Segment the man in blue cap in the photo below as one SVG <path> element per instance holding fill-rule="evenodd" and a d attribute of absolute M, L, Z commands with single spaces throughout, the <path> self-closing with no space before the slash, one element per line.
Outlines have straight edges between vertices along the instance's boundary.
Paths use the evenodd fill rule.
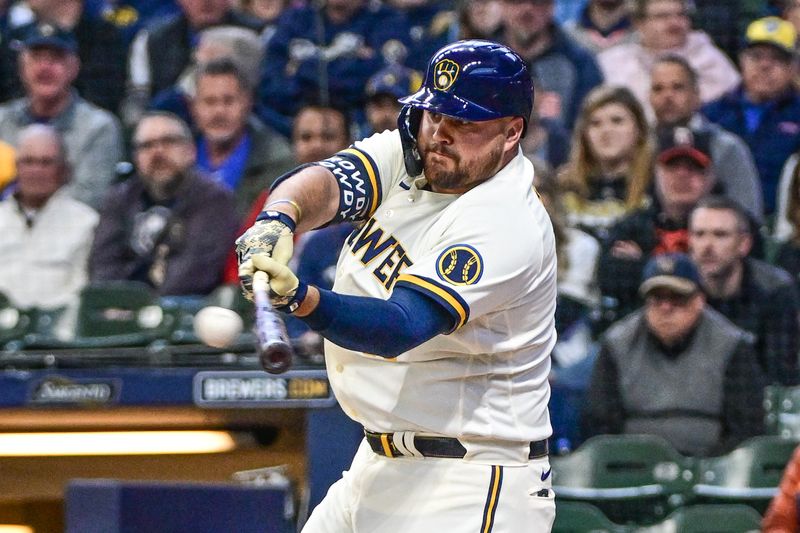
<path fill-rule="evenodd" d="M 422 82 L 422 77 L 419 72 L 400 65 L 390 65 L 381 70 L 370 78 L 366 87 L 366 102 L 365 107 L 366 117 L 372 133 L 377 133 L 387 130 L 391 130 L 397 128 L 397 118 L 402 107 L 398 100 L 403 97 L 418 90 Z"/>
<path fill-rule="evenodd" d="M 724 453 L 745 439 L 763 432 L 762 403 L 764 380 L 753 346 L 753 338 L 707 305 L 700 287 L 700 277 L 695 266 L 686 254 L 664 254 L 653 258 L 647 263 L 639 291 L 646 305 L 610 327 L 603 338 L 587 394 L 582 420 L 585 436 L 600 434 L 652 434 L 662 436 L 682 453 L 692 456 L 706 456 Z"/>
<path fill-rule="evenodd" d="M 421 90 L 401 99 L 399 129 L 376 134 L 322 161 L 302 167 L 278 180 L 258 221 L 238 240 L 239 276 L 247 293 L 257 272 L 268 274 L 273 305 L 298 317 L 324 337 L 329 380 L 345 413 L 363 426 L 366 434 L 348 472 L 331 489 L 305 525 L 305 533 L 363 531 L 518 532 L 521 525 L 535 533 L 550 532 L 555 512 L 547 444 L 552 431 L 548 414 L 550 353 L 555 342 L 554 317 L 556 294 L 555 240 L 550 220 L 533 186 L 533 166 L 519 148 L 532 111 L 532 82 L 524 61 L 508 47 L 493 42 L 472 40 L 449 44 L 432 57 Z M 332 292 L 301 282 L 286 265 L 292 254 L 292 233 L 344 221 L 359 223 L 341 251 Z"/>
<path fill-rule="evenodd" d="M 68 159 L 73 171 L 71 181 L 66 187 L 73 197 L 96 208 L 100 205 L 108 187 L 115 177 L 116 164 L 122 159 L 123 149 L 121 128 L 117 120 L 111 113 L 88 102 L 80 96 L 73 85 L 80 69 L 80 61 L 77 54 L 77 43 L 73 35 L 49 24 L 30 26 L 28 33 L 20 43 L 19 72 L 26 96 L 0 105 L 0 139 L 13 145 L 17 144 L 19 131 L 33 123 L 51 124 L 60 134 L 66 146 Z"/>

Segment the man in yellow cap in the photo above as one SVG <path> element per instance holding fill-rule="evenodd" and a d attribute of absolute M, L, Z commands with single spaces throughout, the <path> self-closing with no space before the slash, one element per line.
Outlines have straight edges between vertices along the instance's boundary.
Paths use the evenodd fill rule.
<path fill-rule="evenodd" d="M 800 95 L 793 83 L 796 64 L 796 30 L 791 23 L 777 17 L 766 17 L 752 22 L 747 29 L 745 37 L 745 47 L 739 56 L 743 83 L 736 89 L 704 107 L 702 111 L 712 121 L 743 138 L 753 154 L 760 177 L 766 214 L 772 214 L 776 206 L 776 193 L 781 169 L 789 156 L 800 148 Z"/>

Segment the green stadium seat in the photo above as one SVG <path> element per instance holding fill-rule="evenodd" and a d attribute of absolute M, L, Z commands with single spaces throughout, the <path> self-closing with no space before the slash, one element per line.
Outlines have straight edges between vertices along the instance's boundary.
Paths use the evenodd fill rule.
<path fill-rule="evenodd" d="M 46 327 L 40 326 L 37 333 L 26 336 L 26 348 L 34 349 L 51 348 L 91 348 L 137 346 L 145 346 L 158 341 L 166 342 L 176 323 L 176 315 L 158 304 L 156 296 L 148 286 L 140 282 L 120 281 L 112 281 L 92 284 L 82 289 L 74 330 L 74 337 L 66 340 L 57 337 Z"/>
<path fill-rule="evenodd" d="M 557 499 L 564 501 L 582 501 L 596 504 L 610 520 L 619 523 L 651 523 L 665 518 L 669 511 L 682 505 L 689 493 L 694 474 L 691 460 L 681 455 L 663 438 L 650 435 L 603 435 L 590 438 L 571 454 L 551 459 L 553 470 L 553 484 Z"/>
<path fill-rule="evenodd" d="M 624 533 L 630 530 L 626 527 L 612 522 L 595 506 L 584 502 L 556 501 L 556 518 L 552 529 L 552 533 Z"/>
<path fill-rule="evenodd" d="M 761 515 L 749 506 L 733 504 L 709 504 L 682 507 L 672 512 L 664 521 L 651 526 L 637 528 L 632 531 L 638 533 L 747 533 L 760 531 Z"/>
<path fill-rule="evenodd" d="M 692 488 L 693 493 L 700 502 L 744 503 L 752 506 L 763 514 L 770 500 L 776 493 L 784 470 L 798 442 L 774 436 L 759 436 L 746 441 L 725 456 L 700 459 L 697 464 L 696 484 Z"/>
<path fill-rule="evenodd" d="M 785 386 L 773 385 L 765 388 L 764 402 L 765 418 L 765 429 L 767 434 L 780 436 L 787 439 L 800 440 L 800 386 Z"/>

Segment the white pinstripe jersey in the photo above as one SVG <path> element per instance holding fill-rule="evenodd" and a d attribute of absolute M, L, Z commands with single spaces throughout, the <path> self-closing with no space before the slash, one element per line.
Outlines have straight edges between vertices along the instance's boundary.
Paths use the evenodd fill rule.
<path fill-rule="evenodd" d="M 387 299 L 395 286 L 402 285 L 420 291 L 443 305 L 455 317 L 456 327 L 450 334 L 440 335 L 391 360 L 345 349 L 326 340 L 325 349 L 329 378 L 340 403 L 347 414 L 370 430 L 381 432 L 413 431 L 461 438 L 470 454 L 470 441 L 487 440 L 526 442 L 545 438 L 552 434 L 548 415 L 550 352 L 555 343 L 556 262 L 554 238 L 550 220 L 533 187 L 533 166 L 521 153 L 493 177 L 461 195 L 441 194 L 421 189 L 424 179 L 411 180 L 405 171 L 399 134 L 395 131 L 378 134 L 355 144 L 348 152 L 362 162 L 376 193 L 371 199 L 366 223 L 350 236 L 339 257 L 334 292 Z"/>

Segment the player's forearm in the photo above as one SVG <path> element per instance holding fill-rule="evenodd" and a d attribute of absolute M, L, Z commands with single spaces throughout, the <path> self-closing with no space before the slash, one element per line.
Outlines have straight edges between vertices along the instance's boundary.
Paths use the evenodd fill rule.
<path fill-rule="evenodd" d="M 281 212 L 291 217 L 298 224 L 294 232 L 303 232 L 324 225 L 333 219 L 337 212 L 339 205 L 339 193 L 335 177 L 330 171 L 321 166 L 309 166 L 279 183 L 269 195 L 265 205 L 269 209 Z M 299 209 L 287 201 L 294 202 Z"/>
<path fill-rule="evenodd" d="M 309 286 L 307 295 L 295 315 L 301 318 L 313 329 L 336 344 L 345 348 L 390 358 L 416 347 L 437 335 L 452 330 L 454 318 L 441 306 L 425 296 L 413 290 L 397 288 L 389 300 L 368 297 L 343 295 Z"/>

